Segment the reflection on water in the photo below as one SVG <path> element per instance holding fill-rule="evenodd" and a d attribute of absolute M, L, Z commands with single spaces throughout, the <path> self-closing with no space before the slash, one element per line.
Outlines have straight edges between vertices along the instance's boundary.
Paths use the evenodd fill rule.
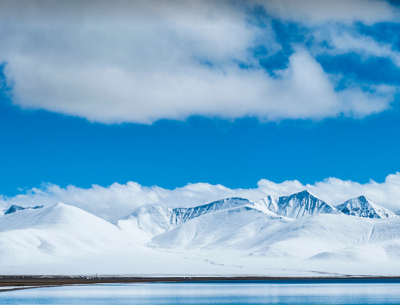
<path fill-rule="evenodd" d="M 34 304 L 161 304 L 400 304 L 400 283 L 325 283 L 321 284 L 265 283 L 177 283 L 159 284 L 116 284 L 81 286 L 70 286 L 13 291 L 0 293 L 0 305 L 6 305 L 11 304 L 15 305 Z"/>

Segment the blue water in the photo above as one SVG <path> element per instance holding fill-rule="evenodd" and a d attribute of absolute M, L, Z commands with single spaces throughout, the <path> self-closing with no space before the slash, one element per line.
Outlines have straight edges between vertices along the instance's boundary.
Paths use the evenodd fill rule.
<path fill-rule="evenodd" d="M 144 284 L 107 284 L 83 286 L 70 286 L 47 288 L 42 288 L 5 292 L 0 293 L 0 305 L 49 304 L 132 304 L 138 305 L 143 304 L 298 304 L 400 304 L 400 283 L 324 283 L 320 284 L 282 283 L 167 283 Z"/>

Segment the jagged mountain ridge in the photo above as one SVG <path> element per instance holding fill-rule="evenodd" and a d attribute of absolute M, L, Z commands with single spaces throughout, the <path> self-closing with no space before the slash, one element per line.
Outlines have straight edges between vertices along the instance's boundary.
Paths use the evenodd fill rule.
<path fill-rule="evenodd" d="M 228 198 L 216 201 L 200 206 L 188 208 L 175 208 L 173 209 L 160 206 L 149 206 L 142 207 L 125 219 L 118 221 L 117 226 L 129 235 L 134 235 L 137 240 L 142 244 L 150 242 L 154 237 L 175 229 L 192 220 L 203 216 L 220 212 L 234 210 L 244 214 L 255 215 L 262 218 L 278 219 L 287 218 L 292 220 L 322 214 L 344 214 L 367 218 L 398 218 L 394 213 L 373 203 L 363 196 L 353 199 L 347 201 L 343 204 L 338 206 L 339 210 L 314 195 L 306 190 L 289 196 L 275 197 L 269 196 L 257 202 L 252 201 L 248 199 L 237 197 Z M 42 206 L 28 207 L 11 206 L 7 211 L 5 215 L 26 210 L 42 209 Z"/>
<path fill-rule="evenodd" d="M 358 196 L 360 197 L 350 199 L 340 205 L 336 206 L 338 210 L 345 214 L 353 216 L 369 218 L 383 218 L 381 219 L 390 218 L 396 218 L 400 217 L 393 212 L 376 204 L 364 196 Z"/>
<path fill-rule="evenodd" d="M 246 207 L 260 211 L 265 215 L 274 218 L 286 217 L 290 219 L 297 219 L 322 214 L 340 214 L 353 215 L 364 218 L 398 218 L 395 214 L 389 210 L 379 206 L 366 199 L 364 200 L 371 209 L 368 211 L 374 211 L 374 217 L 367 213 L 351 214 L 342 207 L 348 205 L 351 200 L 346 202 L 342 205 L 338 209 L 322 200 L 310 192 L 306 190 L 287 196 L 277 197 L 269 196 L 257 202 L 252 201 L 244 198 L 236 197 L 228 198 L 192 208 L 178 208 L 172 209 L 159 206 L 143 207 L 124 220 L 118 222 L 119 227 L 129 230 L 145 233 L 147 242 L 157 236 L 181 226 L 187 222 L 202 216 L 225 210 L 234 209 L 241 207 Z M 363 198 L 366 198 L 361 196 L 359 200 Z"/>
<path fill-rule="evenodd" d="M 169 251 L 201 253 L 219 253 L 219 251 L 234 251 L 244 255 L 274 258 L 286 257 L 316 260 L 325 259 L 356 261 L 361 260 L 372 262 L 385 262 L 391 257 L 397 259 L 400 239 L 399 229 L 400 225 L 398 219 L 387 220 L 381 219 L 372 219 L 363 214 L 359 217 L 355 218 L 350 217 L 308 192 L 301 192 L 293 195 L 279 198 L 269 197 L 262 200 L 253 207 L 248 205 L 217 211 L 195 217 L 168 231 L 154 237 L 148 245 L 156 249 L 165 249 Z M 265 210 L 258 207 L 268 208 L 269 215 L 264 214 Z M 282 215 L 291 215 L 291 219 Z"/>
<path fill-rule="evenodd" d="M 151 236 L 155 236 L 173 229 L 192 219 L 211 213 L 223 210 L 235 208 L 243 206 L 249 206 L 271 216 L 276 217 L 282 216 L 294 219 L 323 213 L 340 214 L 335 208 L 317 197 L 308 191 L 303 191 L 292 195 L 280 197 L 275 197 L 269 196 L 257 202 L 252 201 L 244 198 L 236 197 L 228 198 L 212 202 L 208 204 L 190 208 L 178 208 L 172 209 L 159 206 L 141 207 L 129 217 L 118 222 L 118 225 L 125 227 L 130 226 L 136 227 Z"/>
<path fill-rule="evenodd" d="M 118 221 L 118 226 L 126 229 L 130 228 L 134 230 L 137 228 L 145 232 L 149 238 L 173 229 L 178 226 L 194 218 L 211 213 L 223 210 L 245 206 L 249 206 L 256 209 L 265 211 L 263 213 L 271 213 L 276 216 L 276 215 L 268 210 L 262 203 L 258 203 L 244 198 L 236 197 L 232 197 L 212 202 L 208 204 L 189 208 L 177 208 L 173 209 L 160 206 L 141 207 L 135 212 L 133 214 L 122 220 Z"/>

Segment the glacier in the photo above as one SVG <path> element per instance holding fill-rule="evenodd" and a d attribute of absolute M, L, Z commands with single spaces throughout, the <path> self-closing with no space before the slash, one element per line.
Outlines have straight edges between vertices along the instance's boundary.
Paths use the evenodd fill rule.
<path fill-rule="evenodd" d="M 393 212 L 374 203 L 362 195 L 334 207 L 306 190 L 289 196 L 276 197 L 268 196 L 257 202 L 245 198 L 233 197 L 190 208 L 171 208 L 161 205 L 143 206 L 114 224 L 76 207 L 60 203 L 48 206 L 22 207 L 11 207 L 0 215 L 0 274 L 92 274 L 96 273 L 108 275 L 122 274 L 139 275 L 236 275 L 297 276 L 398 275 L 397 271 L 400 266 L 400 217 Z"/>

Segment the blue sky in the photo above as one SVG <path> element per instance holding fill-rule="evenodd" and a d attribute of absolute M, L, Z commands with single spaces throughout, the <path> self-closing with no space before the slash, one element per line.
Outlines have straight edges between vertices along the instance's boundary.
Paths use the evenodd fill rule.
<path fill-rule="evenodd" d="M 181 187 L 188 183 L 205 182 L 224 185 L 233 188 L 246 188 L 255 187 L 258 181 L 263 178 L 278 182 L 296 179 L 304 183 L 313 183 L 328 177 L 335 177 L 364 183 L 371 179 L 380 182 L 390 173 L 396 172 L 400 167 L 400 144 L 397 139 L 400 128 L 400 116 L 398 108 L 360 120 L 348 118 L 328 119 L 319 122 L 286 120 L 279 123 L 259 123 L 257 119 L 251 118 L 238 119 L 234 122 L 218 119 L 210 119 L 202 117 L 192 117 L 183 122 L 163 120 L 150 125 L 127 123 L 119 125 L 106 125 L 44 111 L 24 111 L 10 104 L 6 99 L 1 99 L 0 140 L 2 144 L 0 164 L 2 171 L 0 187 L 1 193 L 10 196 L 21 192 L 19 188 L 26 189 L 50 182 L 64 187 L 70 184 L 86 188 L 94 184 L 106 186 L 114 182 L 125 183 L 132 180 L 144 185 L 156 185 L 167 188 Z"/>
<path fill-rule="evenodd" d="M 350 5 L 345 1 L 267 1 L 222 1 L 218 4 L 197 0 L 190 5 L 185 1 L 173 1 L 168 8 L 155 1 L 128 4 L 117 1 L 115 6 L 96 8 L 93 1 L 86 1 L 86 6 L 61 4 L 57 7 L 33 1 L 30 5 L 37 11 L 18 9 L 27 4 L 21 1 L 2 9 L 0 37 L 6 46 L 0 53 L 1 68 L 0 115 L 0 194 L 11 197 L 47 183 L 65 187 L 70 185 L 89 189 L 94 183 L 103 186 L 134 181 L 142 185 L 172 189 L 199 182 L 224 185 L 229 188 L 256 188 L 260 178 L 279 183 L 289 180 L 299 180 L 304 186 L 332 177 L 364 184 L 370 181 L 384 182 L 387 176 L 400 171 L 400 103 L 399 94 L 400 76 L 400 13 L 396 2 L 357 0 Z M 59 16 L 59 7 L 67 11 Z"/>

